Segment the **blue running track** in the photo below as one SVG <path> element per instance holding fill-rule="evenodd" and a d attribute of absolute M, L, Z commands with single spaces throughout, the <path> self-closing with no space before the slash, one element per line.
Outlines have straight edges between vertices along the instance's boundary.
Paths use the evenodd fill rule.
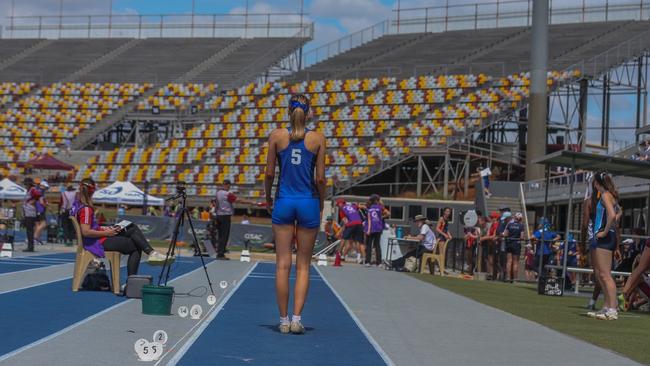
<path fill-rule="evenodd" d="M 11 292 L 0 294 L 0 308 L 3 314 L 0 318 L 0 333 L 2 337 L 0 344 L 0 357 L 19 348 L 46 337 L 110 307 L 127 300 L 123 297 L 119 297 L 109 292 L 71 292 L 71 286 L 72 278 L 62 280 Z M 170 279 L 177 277 L 196 269 L 201 266 L 200 258 L 184 257 L 173 264 Z M 156 284 L 161 267 L 153 267 L 144 262 L 140 264 L 139 274 L 148 274 L 153 276 Z M 121 279 L 124 284 L 126 277 L 126 270 L 123 266 L 121 273 Z"/>
<path fill-rule="evenodd" d="M 250 275 L 240 286 L 221 311 L 204 330 L 179 361 L 177 365 L 283 365 L 329 365 L 346 364 L 360 366 L 370 365 L 374 366 L 386 364 L 346 310 L 318 273 L 312 269 L 309 293 L 303 314 L 303 323 L 308 331 L 303 335 L 280 334 L 277 328 L 279 319 L 275 294 L 275 264 L 260 263 Z M 289 309 L 291 314 L 292 301 L 290 301 Z"/>
<path fill-rule="evenodd" d="M 8 258 L 0 258 L 0 274 L 8 273 L 27 270 L 74 262 L 75 258 L 75 253 L 59 253 L 55 254 L 39 255 Z"/>

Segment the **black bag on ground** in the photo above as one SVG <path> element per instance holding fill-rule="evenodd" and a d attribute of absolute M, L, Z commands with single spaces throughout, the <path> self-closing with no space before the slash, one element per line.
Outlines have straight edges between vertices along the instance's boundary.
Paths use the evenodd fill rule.
<path fill-rule="evenodd" d="M 152 275 L 132 275 L 128 277 L 125 290 L 124 291 L 124 295 L 128 298 L 142 298 L 142 287 L 145 285 L 151 285 L 153 280 Z"/>
<path fill-rule="evenodd" d="M 91 269 L 86 275 L 82 284 L 82 290 L 87 291 L 110 291 L 111 287 L 110 281 L 103 263 L 102 263 L 99 268 Z"/>

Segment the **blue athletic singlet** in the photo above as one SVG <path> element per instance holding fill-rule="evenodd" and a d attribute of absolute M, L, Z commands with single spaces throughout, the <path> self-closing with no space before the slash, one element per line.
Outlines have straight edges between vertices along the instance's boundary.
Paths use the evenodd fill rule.
<path fill-rule="evenodd" d="M 317 156 L 306 148 L 303 140 L 297 141 L 290 141 L 288 147 L 276 153 L 280 172 L 276 193 L 276 200 L 272 214 L 272 223 L 278 225 L 296 225 L 306 228 L 316 228 L 320 226 L 320 201 L 314 178 L 314 173 Z M 306 130 L 305 135 L 310 131 Z"/>
<path fill-rule="evenodd" d="M 614 250 L 616 247 L 616 232 L 614 228 L 610 228 L 605 237 L 600 239 L 596 235 L 603 230 L 606 226 L 608 218 L 607 217 L 607 211 L 601 196 L 597 203 L 593 223 L 593 230 L 592 228 L 593 236 L 590 245 L 591 248 L 600 248 L 608 250 Z M 615 211 L 617 211 L 619 206 L 615 204 Z"/>
<path fill-rule="evenodd" d="M 317 198 L 318 195 L 314 179 L 314 171 L 316 163 L 316 155 L 307 149 L 303 140 L 297 141 L 290 141 L 288 147 L 276 153 L 280 171 L 278 185 L 276 192 L 276 198 Z M 305 130 L 305 136 L 310 131 Z"/>

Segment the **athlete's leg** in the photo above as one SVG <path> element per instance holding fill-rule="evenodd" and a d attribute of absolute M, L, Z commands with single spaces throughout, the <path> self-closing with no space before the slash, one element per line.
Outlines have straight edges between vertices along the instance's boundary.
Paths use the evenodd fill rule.
<path fill-rule="evenodd" d="M 600 281 L 599 271 L 600 269 L 596 266 L 597 261 L 596 256 L 596 248 L 591 248 L 590 252 L 591 258 L 591 263 L 594 273 L 593 272 L 594 285 L 594 289 L 592 295 L 592 299 L 594 303 L 597 301 L 599 296 L 600 296 L 602 285 Z"/>
<path fill-rule="evenodd" d="M 650 247 L 646 246 L 639 260 L 637 267 L 635 268 L 626 282 L 623 289 L 623 293 L 626 299 L 629 299 L 634 290 L 639 284 L 641 281 L 643 273 L 650 267 Z"/>
<path fill-rule="evenodd" d="M 293 315 L 300 316 L 304 306 L 309 286 L 309 276 L 314 245 L 316 237 L 318 233 L 318 228 L 314 228 L 310 229 L 306 228 L 298 227 L 297 234 L 297 239 L 298 247 L 296 259 L 296 278 L 294 292 L 294 308 Z"/>
<path fill-rule="evenodd" d="M 612 255 L 613 255 L 612 251 L 606 249 L 598 248 L 597 247 L 595 255 L 596 261 L 595 265 L 598 269 L 598 276 L 604 293 L 605 301 L 605 307 L 612 308 L 617 308 L 616 290 L 616 286 L 611 274 Z"/>
<path fill-rule="evenodd" d="M 505 281 L 512 280 L 511 274 L 512 272 L 513 262 L 512 264 L 513 258 L 513 257 L 512 253 L 509 252 L 505 255 L 507 256 L 506 267 L 506 272 L 504 276 L 504 279 Z"/>
<path fill-rule="evenodd" d="M 292 261 L 292 245 L 294 234 L 294 225 L 283 225 L 273 224 L 273 229 L 275 242 L 276 256 L 276 294 L 279 311 L 281 317 L 288 317 L 289 286 L 289 277 Z"/>
<path fill-rule="evenodd" d="M 518 280 L 519 259 L 519 255 L 514 255 L 513 253 L 512 258 L 512 271 L 511 280 L 514 281 Z"/>

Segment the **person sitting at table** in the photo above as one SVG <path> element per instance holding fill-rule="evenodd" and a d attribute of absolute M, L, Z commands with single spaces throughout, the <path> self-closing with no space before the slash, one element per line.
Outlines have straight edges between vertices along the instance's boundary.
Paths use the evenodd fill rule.
<path fill-rule="evenodd" d="M 408 252 L 402 257 L 391 262 L 392 268 L 403 268 L 407 258 L 412 257 L 421 258 L 424 253 L 433 253 L 436 245 L 436 238 L 434 233 L 427 222 L 427 218 L 422 215 L 417 215 L 414 219 L 419 230 L 419 234 L 414 236 L 405 236 L 404 239 L 411 240 L 415 240 L 420 242 L 416 249 L 414 249 Z"/>

